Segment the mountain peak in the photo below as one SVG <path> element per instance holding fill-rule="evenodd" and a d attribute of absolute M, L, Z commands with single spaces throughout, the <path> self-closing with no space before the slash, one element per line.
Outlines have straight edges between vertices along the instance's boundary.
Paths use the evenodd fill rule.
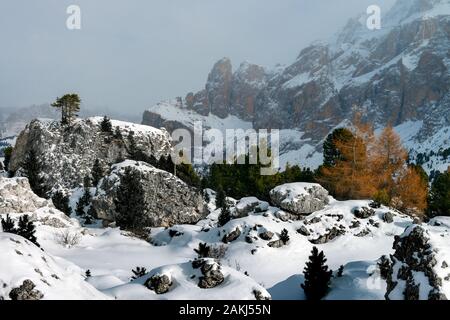
<path fill-rule="evenodd" d="M 436 16 L 443 15 L 450 15 L 450 0 L 398 0 L 388 12 L 386 16 L 386 22 L 390 25 L 396 25 L 408 22 L 419 19 L 424 19 Z"/>

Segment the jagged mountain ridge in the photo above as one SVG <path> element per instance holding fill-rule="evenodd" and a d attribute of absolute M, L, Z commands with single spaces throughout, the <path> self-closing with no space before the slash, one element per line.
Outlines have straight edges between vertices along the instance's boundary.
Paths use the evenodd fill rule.
<path fill-rule="evenodd" d="M 165 126 L 169 131 L 181 127 L 189 127 L 184 115 L 177 118 L 176 110 L 183 109 L 197 115 L 198 119 L 208 123 L 211 115 L 224 119 L 234 116 L 251 123 L 253 128 L 295 130 L 282 136 L 282 152 L 285 156 L 285 162 L 293 160 L 311 166 L 320 165 L 321 142 L 330 131 L 349 122 L 357 110 L 378 128 L 391 124 L 404 130 L 407 125 L 416 134 L 401 137 L 414 156 L 420 153 L 436 152 L 448 148 L 450 133 L 450 79 L 448 70 L 450 65 L 450 3 L 446 0 L 399 0 L 383 17 L 381 30 L 368 30 L 364 16 L 350 20 L 343 30 L 326 43 L 316 43 L 302 50 L 295 62 L 284 68 L 280 67 L 272 71 L 245 62 L 233 74 L 230 60 L 225 58 L 216 63 L 208 77 L 205 89 L 196 94 L 190 93 L 185 98 L 167 102 L 152 107 L 144 113 L 143 123 L 156 126 Z M 449 160 L 431 157 L 426 165 L 428 171 L 445 169 Z M 304 160 L 309 157 L 315 161 Z"/>

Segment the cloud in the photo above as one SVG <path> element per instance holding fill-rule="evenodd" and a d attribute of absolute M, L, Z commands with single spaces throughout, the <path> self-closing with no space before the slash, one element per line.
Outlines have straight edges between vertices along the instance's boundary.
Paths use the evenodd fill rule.
<path fill-rule="evenodd" d="M 1 43 L 0 60 L 0 101 L 3 106 L 22 106 L 52 101 L 57 96 L 69 91 L 80 92 L 86 107 L 107 106 L 116 110 L 138 113 L 157 101 L 200 89 L 204 86 L 207 75 L 213 63 L 224 56 L 230 57 L 235 67 L 245 60 L 268 66 L 292 62 L 304 46 L 317 39 L 328 37 L 344 25 L 348 18 L 365 11 L 369 4 L 378 4 L 386 8 L 395 0 L 383 0 L 376 3 L 372 0 L 348 0 L 344 1 L 328 0 L 170 0 L 42 0 L 38 1 L 16 0 L 0 4 L 0 39 Z M 82 31 L 70 31 L 66 29 L 66 8 L 72 4 L 80 5 L 82 12 Z"/>

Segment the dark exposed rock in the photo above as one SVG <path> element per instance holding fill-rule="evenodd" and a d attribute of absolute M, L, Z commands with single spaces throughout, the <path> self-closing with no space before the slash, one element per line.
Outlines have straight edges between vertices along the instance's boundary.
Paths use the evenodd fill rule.
<path fill-rule="evenodd" d="M 373 209 L 365 207 L 360 207 L 362 208 L 354 208 L 353 210 L 353 214 L 354 214 L 356 218 L 362 219 L 366 219 L 375 215 L 375 211 Z"/>
<path fill-rule="evenodd" d="M 358 237 L 364 237 L 370 234 L 371 232 L 370 230 L 366 228 L 366 229 L 363 230 L 354 236 Z"/>
<path fill-rule="evenodd" d="M 14 288 L 10 291 L 9 296 L 12 300 L 41 300 L 44 296 L 40 291 L 33 289 L 35 288 L 35 284 L 30 280 L 25 280 L 22 285 L 16 288 Z"/>
<path fill-rule="evenodd" d="M 144 285 L 149 289 L 155 291 L 155 293 L 160 294 L 164 294 L 168 292 L 169 291 L 172 284 L 169 277 L 166 275 L 154 275 L 146 281 Z"/>
<path fill-rule="evenodd" d="M 302 226 L 296 231 L 300 234 L 304 236 L 310 236 L 310 233 L 305 226 Z"/>
<path fill-rule="evenodd" d="M 237 227 L 236 229 L 228 234 L 224 235 L 222 242 L 227 243 L 233 242 L 239 238 L 241 234 L 241 230 Z"/>
<path fill-rule="evenodd" d="M 448 263 L 445 261 L 443 261 L 441 265 L 441 268 L 448 268 Z"/>
<path fill-rule="evenodd" d="M 221 284 L 224 280 L 224 276 L 221 272 L 220 264 L 212 259 L 201 259 L 193 261 L 193 267 L 197 269 L 200 268 L 202 275 L 199 280 L 198 286 L 203 289 L 208 289 L 216 287 Z"/>
<path fill-rule="evenodd" d="M 393 247 L 395 251 L 391 258 L 391 264 L 387 278 L 387 291 L 385 297 L 389 299 L 392 292 L 402 280 L 404 287 L 403 296 L 405 300 L 418 300 L 420 296 L 421 283 L 416 283 L 414 274 L 418 272 L 422 272 L 428 280 L 428 283 L 431 288 L 427 296 L 428 299 L 446 299 L 441 289 L 442 283 L 442 279 L 438 277 L 434 269 L 437 264 L 434 251 L 429 242 L 429 236 L 426 230 L 420 226 L 414 225 L 407 229 L 402 236 L 396 236 Z M 394 270 L 398 270 L 395 274 Z"/>
<path fill-rule="evenodd" d="M 394 216 L 392 212 L 387 212 L 383 214 L 383 221 L 387 223 L 393 223 L 394 221 Z"/>
<path fill-rule="evenodd" d="M 361 223 L 361 222 L 357 220 L 353 220 L 355 221 L 352 221 L 352 223 L 349 227 L 350 229 L 354 229 L 360 227 Z"/>
<path fill-rule="evenodd" d="M 274 240 L 276 241 L 272 241 L 268 243 L 268 246 L 274 248 L 280 248 L 284 246 L 286 244 L 281 240 Z"/>
<path fill-rule="evenodd" d="M 333 227 L 332 229 L 328 231 L 329 232 L 325 234 L 316 239 L 310 240 L 309 241 L 314 244 L 322 244 L 327 243 L 331 241 L 340 236 L 345 234 L 345 230 L 340 229 Z"/>
<path fill-rule="evenodd" d="M 378 209 L 381 208 L 381 204 L 379 202 L 375 201 L 371 201 L 369 204 L 369 207 L 374 209 Z"/>
<path fill-rule="evenodd" d="M 268 241 L 272 239 L 274 235 L 274 233 L 270 231 L 265 231 L 261 233 L 260 232 L 259 237 L 262 239 Z"/>
<path fill-rule="evenodd" d="M 254 290 L 253 293 L 256 299 L 256 300 L 260 301 L 264 301 L 271 300 L 271 298 L 263 295 L 259 290 Z"/>

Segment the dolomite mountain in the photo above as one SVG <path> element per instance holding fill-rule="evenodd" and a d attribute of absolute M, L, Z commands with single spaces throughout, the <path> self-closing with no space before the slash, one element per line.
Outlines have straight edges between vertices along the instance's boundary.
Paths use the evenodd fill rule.
<path fill-rule="evenodd" d="M 411 153 L 411 157 L 425 164 L 425 170 L 445 170 L 450 163 L 450 159 L 437 154 L 448 148 L 450 141 L 450 57 L 450 2 L 446 0 L 400 0 L 382 16 L 382 29 L 372 31 L 366 28 L 366 15 L 351 19 L 343 29 L 329 41 L 314 44 L 302 50 L 293 64 L 269 70 L 259 66 L 244 62 L 234 73 L 230 59 L 225 58 L 217 62 L 210 73 L 204 90 L 151 107 L 143 116 L 143 123 L 159 127 L 164 125 L 169 131 L 181 127 L 192 128 L 192 120 L 200 120 L 210 127 L 220 124 L 227 126 L 227 120 L 234 117 L 246 122 L 247 126 L 257 129 L 281 129 L 282 162 L 294 162 L 313 167 L 319 166 L 321 160 L 320 153 L 324 137 L 335 128 L 348 124 L 357 110 L 378 129 L 391 124 L 397 129 Z"/>

